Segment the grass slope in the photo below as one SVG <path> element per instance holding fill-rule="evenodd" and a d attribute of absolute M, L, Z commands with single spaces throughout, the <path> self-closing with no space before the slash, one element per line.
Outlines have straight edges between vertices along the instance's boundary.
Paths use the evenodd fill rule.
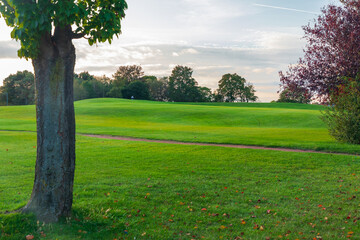
<path fill-rule="evenodd" d="M 156 139 L 166 139 L 193 142 L 205 142 L 256 145 L 322 150 L 339 152 L 360 153 L 360 147 L 355 145 L 343 144 L 338 143 L 328 135 L 327 129 L 319 117 L 322 106 L 297 104 L 261 103 L 168 103 L 145 101 L 134 101 L 119 99 L 93 99 L 75 102 L 78 133 L 104 134 Z M 35 106 L 18 106 L 16 107 L 0 107 L 0 130 L 26 130 L 35 131 Z"/>
<path fill-rule="evenodd" d="M 74 192 L 74 213 L 72 217 L 54 225 L 44 225 L 35 221 L 34 217 L 17 214 L 0 215 L 0 239 L 24 239 L 27 234 L 35 235 L 35 239 L 233 239 L 240 237 L 246 239 L 359 239 L 360 228 L 357 222 L 360 218 L 358 204 L 360 184 L 360 157 L 299 153 L 287 153 L 272 151 L 174 145 L 106 140 L 77 137 L 77 165 Z M 0 132 L 0 211 L 13 210 L 25 205 L 30 196 L 34 173 L 36 134 L 30 133 Z"/>

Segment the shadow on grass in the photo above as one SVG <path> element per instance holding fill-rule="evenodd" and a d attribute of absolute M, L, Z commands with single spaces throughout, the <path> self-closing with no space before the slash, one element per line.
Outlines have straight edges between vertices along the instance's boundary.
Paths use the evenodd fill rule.
<path fill-rule="evenodd" d="M 110 218 L 98 218 L 100 217 L 92 218 L 88 217 L 88 211 L 85 209 L 74 209 L 71 217 L 61 219 L 58 223 L 50 224 L 46 224 L 38 222 L 35 216 L 30 214 L 13 213 L 9 214 L 0 214 L 0 240 L 13 240 L 26 239 L 26 235 L 32 235 L 36 239 L 107 239 L 120 238 L 118 239 L 126 238 L 127 234 L 123 220 L 117 218 L 108 219 Z"/>

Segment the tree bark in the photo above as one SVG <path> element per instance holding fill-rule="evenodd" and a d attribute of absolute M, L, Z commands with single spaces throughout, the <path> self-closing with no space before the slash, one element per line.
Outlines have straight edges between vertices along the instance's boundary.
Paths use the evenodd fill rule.
<path fill-rule="evenodd" d="M 75 49 L 72 43 L 72 36 L 71 26 L 64 27 L 55 27 L 54 37 L 49 33 L 43 35 L 40 42 L 39 55 L 33 62 L 35 73 L 36 101 L 37 133 L 37 154 L 34 185 L 30 200 L 23 210 L 23 212 L 29 212 L 33 213 L 37 216 L 38 220 L 49 223 L 58 221 L 60 217 L 68 216 L 71 212 L 73 197 L 73 186 L 75 167 L 75 119 L 73 99 L 73 83 L 75 60 Z"/>

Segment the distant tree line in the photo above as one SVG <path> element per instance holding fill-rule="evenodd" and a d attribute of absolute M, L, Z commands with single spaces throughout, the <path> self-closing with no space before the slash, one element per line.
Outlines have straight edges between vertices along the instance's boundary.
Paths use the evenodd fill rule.
<path fill-rule="evenodd" d="M 237 74 L 225 74 L 219 82 L 219 88 L 213 92 L 207 87 L 198 86 L 197 81 L 192 77 L 193 71 L 190 67 L 177 65 L 173 70 L 169 77 L 158 77 L 145 75 L 141 66 L 135 65 L 129 66 L 120 66 L 111 78 L 104 76 L 94 76 L 85 71 L 74 75 L 74 100 L 80 100 L 94 98 L 103 98 L 107 97 L 116 98 L 137 99 L 159 101 L 182 102 L 255 102 L 258 98 L 255 94 L 255 90 L 253 85 L 249 83 L 242 77 Z M 21 105 L 34 104 L 35 93 L 34 84 L 34 75 L 30 72 L 26 71 L 20 72 L 12 74 L 3 81 L 3 85 L 0 89 L 0 105 Z"/>
<path fill-rule="evenodd" d="M 34 104 L 35 95 L 34 78 L 33 72 L 26 71 L 20 72 L 20 71 L 15 74 L 12 74 L 3 80 L 3 86 L 0 87 L 0 105 L 6 105 L 7 103 L 10 105 L 23 105 Z"/>

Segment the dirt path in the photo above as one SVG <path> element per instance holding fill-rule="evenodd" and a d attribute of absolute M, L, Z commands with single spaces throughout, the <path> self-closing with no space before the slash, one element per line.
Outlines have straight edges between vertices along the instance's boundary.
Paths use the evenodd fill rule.
<path fill-rule="evenodd" d="M 279 151 L 288 152 L 309 153 L 332 154 L 338 155 L 342 155 L 357 156 L 357 154 L 341 153 L 335 153 L 319 151 L 309 150 L 292 149 L 288 148 L 269 147 L 255 146 L 248 145 L 228 144 L 207 143 L 189 142 L 184 142 L 168 140 L 158 140 L 146 139 L 138 138 L 126 137 L 116 136 L 104 135 L 82 134 L 78 134 L 80 135 L 90 137 L 105 139 L 110 139 L 128 141 L 154 142 L 155 143 L 177 144 L 186 145 L 207 146 L 211 146 L 226 147 L 230 148 L 253 149 L 268 150 Z"/>
<path fill-rule="evenodd" d="M 176 144 L 186 145 L 207 146 L 213 146 L 233 148 L 248 149 L 270 150 L 275 151 L 291 152 L 304 153 L 312 153 L 329 154 L 340 155 L 355 156 L 359 156 L 359 154 L 341 153 L 326 152 L 322 151 L 308 150 L 295 149 L 275 147 L 266 147 L 249 145 L 229 144 L 206 143 L 196 142 L 185 142 L 169 140 L 158 140 L 138 138 L 117 136 L 105 135 L 83 134 L 80 133 L 76 135 L 79 135 L 96 138 L 106 139 L 110 139 L 128 141 L 151 142 L 157 143 Z M 0 132 L 29 132 L 36 133 L 33 131 L 27 131 L 7 130 L 0 130 Z"/>

